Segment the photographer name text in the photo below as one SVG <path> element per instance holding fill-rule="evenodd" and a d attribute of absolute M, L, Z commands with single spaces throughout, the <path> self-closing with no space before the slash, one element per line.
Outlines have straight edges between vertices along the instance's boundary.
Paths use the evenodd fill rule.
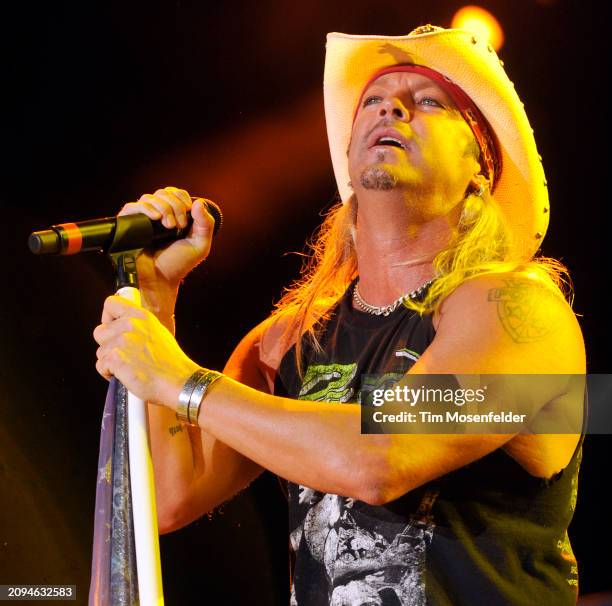
<path fill-rule="evenodd" d="M 457 411 L 446 411 L 445 414 L 426 411 L 413 412 L 405 411 L 394 414 L 384 413 L 381 411 L 377 411 L 372 414 L 373 421 L 377 423 L 489 423 L 525 423 L 526 414 L 517 414 L 510 411 L 491 412 L 480 414 L 464 414 Z"/>

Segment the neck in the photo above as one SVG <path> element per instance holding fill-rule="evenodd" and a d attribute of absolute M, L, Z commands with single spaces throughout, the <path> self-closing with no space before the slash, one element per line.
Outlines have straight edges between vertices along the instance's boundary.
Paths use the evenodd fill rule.
<path fill-rule="evenodd" d="M 447 245 L 453 234 L 453 226 L 457 223 L 456 209 L 444 215 L 427 218 L 417 215 L 407 202 L 392 203 L 388 200 L 382 201 L 370 197 L 358 205 L 356 225 L 356 249 L 359 277 L 359 291 L 364 300 L 375 306 L 385 306 L 394 302 L 397 298 L 414 290 L 434 277 L 433 259 L 437 253 Z"/>

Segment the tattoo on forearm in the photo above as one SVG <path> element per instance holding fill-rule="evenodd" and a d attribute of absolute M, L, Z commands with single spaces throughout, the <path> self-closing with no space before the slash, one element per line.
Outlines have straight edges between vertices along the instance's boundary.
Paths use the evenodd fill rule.
<path fill-rule="evenodd" d="M 184 430 L 183 429 L 182 425 L 178 424 L 180 425 L 174 426 L 169 428 L 169 432 L 172 437 L 174 437 L 178 432 L 182 432 Z"/>
<path fill-rule="evenodd" d="M 504 279 L 506 286 L 488 290 L 488 301 L 497 303 L 498 316 L 505 330 L 516 343 L 528 343 L 537 341 L 542 339 L 550 333 L 553 327 L 553 322 L 550 316 L 551 309 L 548 303 L 553 303 L 554 295 L 546 287 L 522 280 L 516 279 Z"/>

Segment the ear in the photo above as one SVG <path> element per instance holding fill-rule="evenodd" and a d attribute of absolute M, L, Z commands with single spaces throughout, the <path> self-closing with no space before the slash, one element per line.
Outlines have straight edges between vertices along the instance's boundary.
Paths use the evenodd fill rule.
<path fill-rule="evenodd" d="M 482 196 L 483 192 L 488 188 L 488 182 L 485 176 L 481 173 L 477 173 L 471 178 L 468 186 L 465 193 L 465 196 L 468 196 L 472 194 L 476 194 L 478 196 Z"/>
<path fill-rule="evenodd" d="M 472 176 L 470 180 L 469 190 L 473 191 L 477 191 L 481 189 L 486 189 L 488 186 L 488 181 L 485 175 L 481 172 L 480 172 Z"/>

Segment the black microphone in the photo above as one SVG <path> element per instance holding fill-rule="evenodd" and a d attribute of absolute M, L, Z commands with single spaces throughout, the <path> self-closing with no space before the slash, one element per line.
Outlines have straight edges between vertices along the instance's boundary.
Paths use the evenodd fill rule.
<path fill-rule="evenodd" d="M 185 237 L 193 223 L 191 214 L 187 213 L 188 225 L 184 228 L 165 228 L 159 219 L 154 221 L 142 213 L 127 215 L 53 225 L 50 229 L 33 232 L 28 239 L 28 245 L 31 252 L 38 255 L 45 254 L 60 254 L 65 255 L 93 251 L 100 251 L 114 253 L 144 248 L 151 245 L 165 243 Z M 215 222 L 213 236 L 217 234 L 222 225 L 223 217 L 219 206 L 210 200 L 204 200 L 206 209 L 212 216 Z"/>

